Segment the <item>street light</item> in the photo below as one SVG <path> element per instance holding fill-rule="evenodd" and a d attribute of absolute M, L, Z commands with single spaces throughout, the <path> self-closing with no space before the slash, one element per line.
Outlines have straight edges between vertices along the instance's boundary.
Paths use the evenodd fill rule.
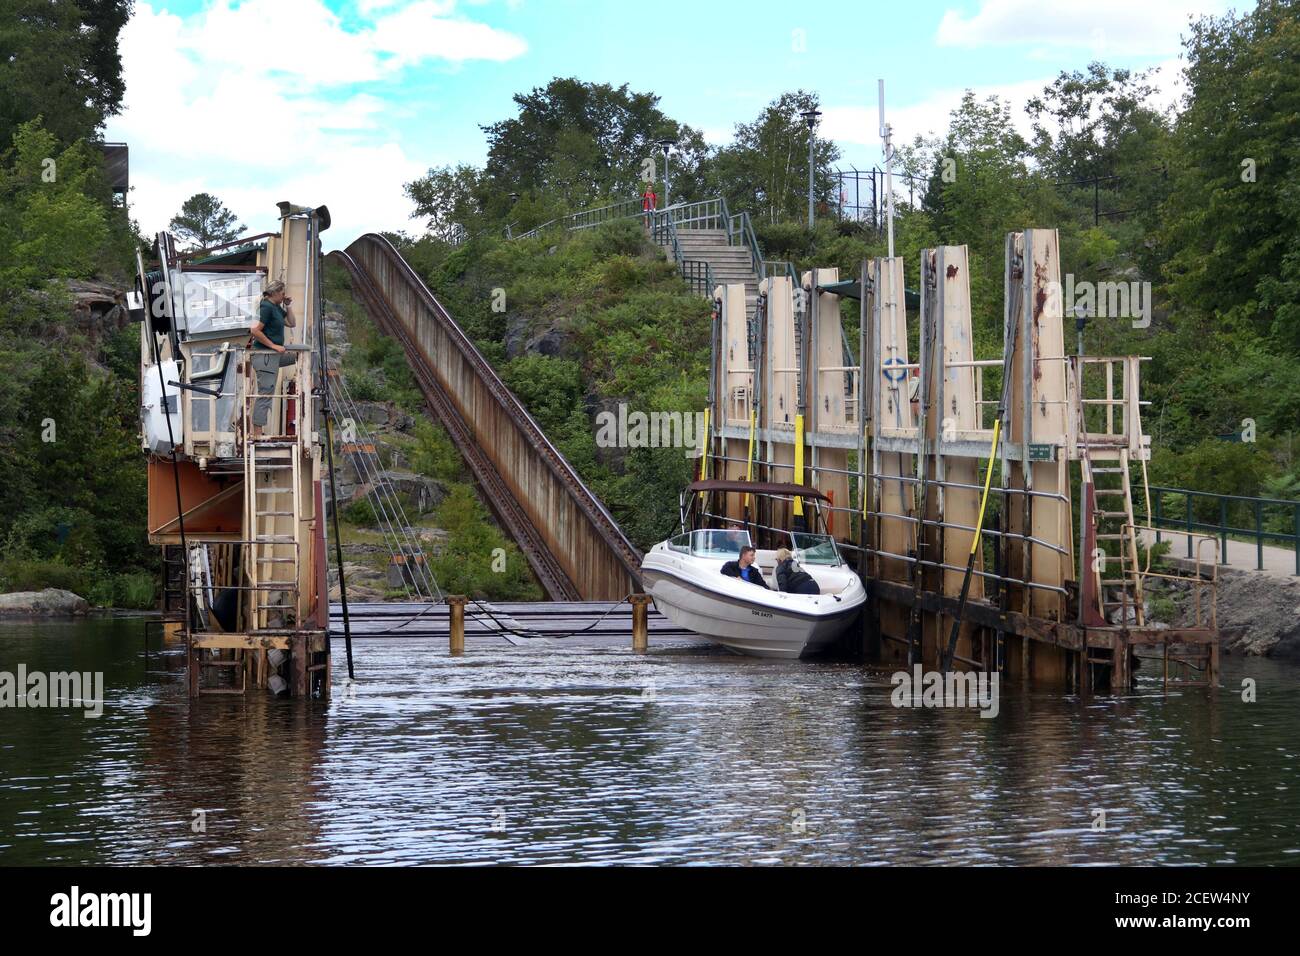
<path fill-rule="evenodd" d="M 814 165 L 815 129 L 818 119 L 822 113 L 814 107 L 800 112 L 809 130 L 809 175 L 808 198 L 808 228 L 811 233 L 814 226 L 814 185 L 815 163 Z"/>
<path fill-rule="evenodd" d="M 659 141 L 658 145 L 662 150 L 664 158 L 664 207 L 667 208 L 670 204 L 670 188 L 669 159 L 670 151 L 675 144 L 675 140 L 666 138 Z"/>

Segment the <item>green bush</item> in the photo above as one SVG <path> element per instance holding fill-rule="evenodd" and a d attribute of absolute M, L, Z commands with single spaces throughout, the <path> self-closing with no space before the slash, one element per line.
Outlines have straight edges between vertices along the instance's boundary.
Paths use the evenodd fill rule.
<path fill-rule="evenodd" d="M 0 588 L 3 592 L 26 591 L 38 591 L 47 588 L 63 589 L 85 596 L 91 588 L 91 576 L 85 569 L 68 565 L 58 561 L 35 558 L 11 558 L 0 562 Z"/>
<path fill-rule="evenodd" d="M 373 505 L 368 498 L 361 498 L 345 507 L 340 513 L 342 518 L 350 524 L 358 526 L 374 526 L 377 521 L 376 513 Z"/>

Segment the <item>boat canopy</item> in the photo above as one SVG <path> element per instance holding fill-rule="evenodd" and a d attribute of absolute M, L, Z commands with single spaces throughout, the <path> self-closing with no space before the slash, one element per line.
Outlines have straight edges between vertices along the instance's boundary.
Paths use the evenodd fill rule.
<path fill-rule="evenodd" d="M 790 483 L 766 482 L 755 482 L 739 480 L 715 479 L 696 480 L 686 487 L 686 492 L 730 492 L 807 497 L 825 501 L 830 501 L 824 494 L 809 486 Z"/>

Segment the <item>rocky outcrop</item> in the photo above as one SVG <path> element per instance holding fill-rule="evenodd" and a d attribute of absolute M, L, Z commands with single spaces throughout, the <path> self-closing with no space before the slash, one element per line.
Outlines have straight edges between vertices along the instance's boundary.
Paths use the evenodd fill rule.
<path fill-rule="evenodd" d="M 0 595 L 0 616 L 73 616 L 86 614 L 89 610 L 89 603 L 83 598 L 70 591 L 53 588 L 48 588 L 40 591 L 14 592 Z"/>
<path fill-rule="evenodd" d="M 1223 638 L 1222 647 L 1229 652 L 1300 661 L 1300 579 L 1282 577 L 1254 571 L 1220 568 L 1217 587 L 1217 622 Z M 1195 623 L 1195 593 L 1191 584 L 1177 584 L 1171 593 L 1178 608 L 1174 624 L 1178 626 L 1190 626 Z"/>

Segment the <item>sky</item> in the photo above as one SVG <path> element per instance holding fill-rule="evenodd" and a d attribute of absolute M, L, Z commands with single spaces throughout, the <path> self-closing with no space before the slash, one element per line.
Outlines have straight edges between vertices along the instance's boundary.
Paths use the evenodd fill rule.
<path fill-rule="evenodd" d="M 139 0 L 120 40 L 126 80 L 124 110 L 107 124 L 105 138 L 130 144 L 132 212 L 146 235 L 165 228 L 184 200 L 198 191 L 215 194 L 255 233 L 277 227 L 276 201 L 329 206 L 334 225 L 324 236 L 326 248 L 341 248 L 366 231 L 423 229 L 401 187 L 433 166 L 484 162 L 487 147 L 480 126 L 516 115 L 512 97 L 564 75 L 656 93 L 665 114 L 699 129 L 715 146 L 727 143 L 736 124 L 751 121 L 784 91 L 803 88 L 818 93 L 824 114 L 818 134 L 833 139 L 843 152 L 840 168 L 880 164 L 876 80 L 885 79 L 888 115 L 897 144 L 940 132 L 966 89 L 1007 99 L 1024 128 L 1023 103 L 1064 70 L 1081 69 L 1097 58 L 1114 67 L 1154 68 L 1165 104 L 1178 100 L 1181 42 L 1191 16 L 1226 12 L 1223 0 L 924 0 L 883 4 L 872 1 L 660 0 L 643 5 L 611 0 Z"/>

